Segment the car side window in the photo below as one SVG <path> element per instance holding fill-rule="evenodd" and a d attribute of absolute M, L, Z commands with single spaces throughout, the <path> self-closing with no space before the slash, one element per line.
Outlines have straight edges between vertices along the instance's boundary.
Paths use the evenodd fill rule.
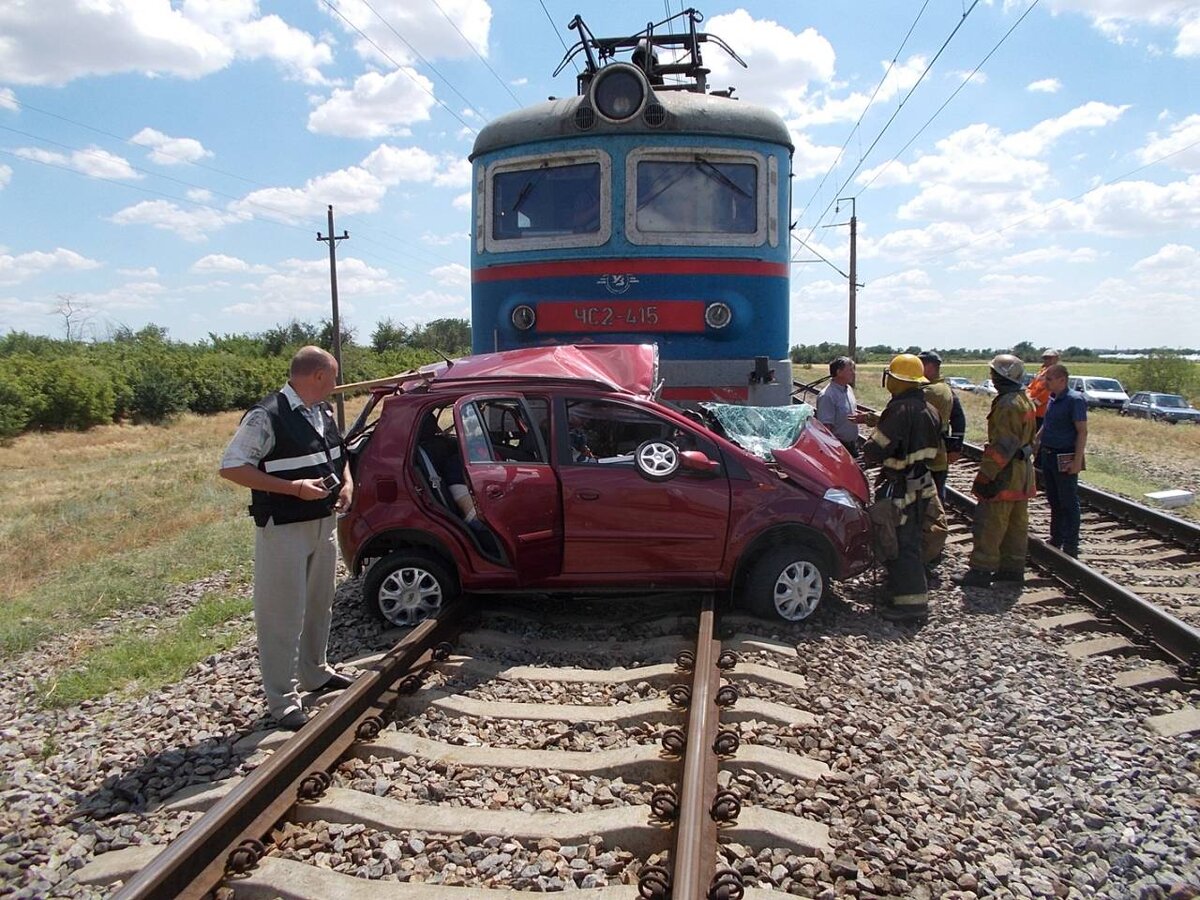
<path fill-rule="evenodd" d="M 487 398 L 463 407 L 463 422 L 467 432 L 468 462 L 493 461 L 545 464 L 547 460 L 538 421 L 548 421 L 548 402 L 543 398 L 531 398 L 527 401 L 528 407 L 518 398 Z"/>
<path fill-rule="evenodd" d="M 649 440 L 670 442 L 682 451 L 699 450 L 712 460 L 719 461 L 721 457 L 715 444 L 702 436 L 673 422 L 636 407 L 605 400 L 566 400 L 567 430 L 565 436 L 566 454 L 563 458 L 570 464 L 600 464 L 633 466 L 635 452 L 642 443 Z"/>

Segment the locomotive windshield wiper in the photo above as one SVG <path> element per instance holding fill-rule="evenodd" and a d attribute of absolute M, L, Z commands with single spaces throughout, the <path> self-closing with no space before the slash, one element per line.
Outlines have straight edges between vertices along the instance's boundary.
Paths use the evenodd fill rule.
<path fill-rule="evenodd" d="M 517 212 L 536 186 L 544 176 L 545 172 L 543 171 L 527 181 L 518 194 L 509 212 Z"/>
<path fill-rule="evenodd" d="M 709 177 L 730 188 L 745 197 L 750 198 L 751 194 L 737 184 L 725 174 L 718 169 L 714 164 L 704 157 L 696 156 L 694 166 Z"/>

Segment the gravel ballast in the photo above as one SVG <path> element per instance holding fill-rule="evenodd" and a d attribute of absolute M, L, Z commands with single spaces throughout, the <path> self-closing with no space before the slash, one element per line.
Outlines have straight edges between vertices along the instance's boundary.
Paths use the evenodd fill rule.
<path fill-rule="evenodd" d="M 810 727 L 739 723 L 744 739 L 811 756 L 829 764 L 830 776 L 816 781 L 790 780 L 752 771 L 722 776 L 749 803 L 829 824 L 832 850 L 809 858 L 781 848 L 726 847 L 722 855 L 754 885 L 806 896 L 975 897 L 1189 897 L 1200 880 L 1200 754 L 1195 737 L 1159 738 L 1141 724 L 1149 716 L 1200 702 L 1200 692 L 1157 693 L 1111 688 L 1113 673 L 1140 662 L 1105 658 L 1076 663 L 1060 652 L 1068 637 L 1040 631 L 1031 622 L 1046 611 L 1014 605 L 1016 589 L 936 589 L 930 623 L 918 631 L 883 623 L 870 609 L 876 589 L 869 579 L 847 586 L 810 622 L 791 627 L 761 623 L 752 629 L 799 648 L 797 657 L 755 652 L 745 660 L 805 674 L 805 691 L 755 688 L 755 695 L 807 709 L 820 719 Z M 237 774 L 248 766 L 232 744 L 265 723 L 252 638 L 193 667 L 184 681 L 143 698 L 109 697 L 64 710 L 40 710 L 35 687 L 65 656 L 55 649 L 14 658 L 0 692 L 0 834 L 0 893 L 24 897 L 100 897 L 110 889 L 79 885 L 72 874 L 97 854 L 133 845 L 168 842 L 197 815 L 157 809 L 175 790 Z M 374 833 L 342 829 L 339 868 L 397 880 L 511 884 L 542 890 L 630 881 L 635 866 L 620 847 L 519 845 L 484 835 L 440 836 Z M 402 766 L 373 762 L 347 763 L 340 776 L 363 788 L 425 802 L 444 792 L 466 804 L 477 782 L 496 805 L 578 809 L 643 802 L 650 786 L 560 775 L 557 783 L 542 770 L 447 772 L 408 758 Z M 382 628 L 362 615 L 355 581 L 338 590 L 331 659 L 348 659 L 388 647 Z M 607 689 L 495 683 L 474 685 L 473 696 L 496 699 L 635 700 L 656 692 L 637 688 L 625 699 Z M 585 750 L 600 733 L 547 723 L 515 729 L 501 723 L 486 738 L 506 745 Z M 444 718 L 435 729 L 400 722 L 398 727 L 449 741 L 475 738 L 475 731 Z M 195 586 L 174 596 L 158 613 L 177 616 L 203 591 Z M 291 831 L 283 855 L 307 859 L 322 852 Z M 633 665 L 625 658 L 583 660 L 565 654 L 545 665 Z M 962 545 L 949 548 L 950 574 L 964 566 Z M 571 634 L 562 626 L 538 630 L 542 636 Z M 505 663 L 538 664 L 516 652 Z M 602 641 L 603 630 L 590 626 L 587 636 Z M 381 779 L 399 777 L 403 787 L 388 787 Z M 575 606 L 549 604 L 557 614 Z M 628 741 L 614 729 L 609 741 Z"/>

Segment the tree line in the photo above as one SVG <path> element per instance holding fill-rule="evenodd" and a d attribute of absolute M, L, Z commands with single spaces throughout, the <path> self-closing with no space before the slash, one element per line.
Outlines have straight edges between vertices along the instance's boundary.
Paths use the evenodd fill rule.
<path fill-rule="evenodd" d="M 310 344 L 332 349 L 333 328 L 328 320 L 317 323 L 293 321 L 253 334 L 209 334 L 208 339 L 192 343 L 171 340 L 166 329 L 152 324 L 137 331 L 118 326 L 103 340 L 58 339 L 16 331 L 0 337 L 0 440 L 34 429 L 84 429 L 111 422 L 163 423 L 186 411 L 204 414 L 246 408 L 285 382 L 291 356 L 298 347 Z M 342 381 L 347 383 L 385 377 L 435 361 L 442 354 L 453 357 L 470 353 L 470 324 L 464 319 L 438 319 L 421 326 L 404 326 L 385 319 L 377 324 L 367 345 L 357 344 L 353 328 L 341 328 Z"/>

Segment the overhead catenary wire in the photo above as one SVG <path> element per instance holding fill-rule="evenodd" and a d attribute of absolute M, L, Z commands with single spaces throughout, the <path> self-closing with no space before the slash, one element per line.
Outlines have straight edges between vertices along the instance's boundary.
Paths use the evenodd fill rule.
<path fill-rule="evenodd" d="M 907 142 L 881 167 L 875 171 L 870 180 L 859 189 L 859 194 L 867 190 L 917 139 L 965 87 L 1037 5 L 1041 0 L 1033 0 L 1017 20 L 962 81 L 959 85 Z"/>
<path fill-rule="evenodd" d="M 545 4 L 544 0 L 539 0 L 539 3 L 551 27 L 563 48 L 565 54 L 571 52 L 554 22 Z M 577 75 L 579 71 L 578 66 L 572 58 L 571 63 Z"/>
<path fill-rule="evenodd" d="M 522 102 L 511 89 L 508 83 L 503 80 L 474 45 L 463 33 L 459 27 L 436 0 L 430 0 L 433 4 L 459 35 L 467 45 L 514 101 L 520 107 Z"/>
<path fill-rule="evenodd" d="M 903 108 L 963 25 L 981 0 L 972 0 L 971 4 L 962 15 L 960 19 L 912 86 L 902 99 L 895 110 L 864 152 L 850 173 L 834 193 L 834 197 L 841 196 L 844 190 L 860 169 L 868 156 L 882 138 Z M 810 228 L 805 237 L 806 243 L 835 202 L 832 198 Z"/>
<path fill-rule="evenodd" d="M 928 6 L 929 0 L 925 0 L 892 58 L 851 130 L 844 141 L 835 158 L 797 217 L 797 220 L 803 220 L 804 216 L 823 186 L 839 164 L 850 141 L 859 130 L 866 115 L 896 64 L 908 41 Z"/>
<path fill-rule="evenodd" d="M 478 134 L 477 130 L 466 122 L 462 117 L 431 91 L 410 71 L 410 67 L 400 63 L 356 25 L 330 0 L 323 0 L 324 4 L 385 58 L 422 90 L 472 134 Z M 374 11 L 365 0 L 359 0 L 370 9 Z M 479 114 L 471 104 L 463 98 L 475 113 Z M 459 92 L 446 82 L 456 94 Z"/>
<path fill-rule="evenodd" d="M 146 145 L 90 124 L 41 108 L 20 100 L 15 100 L 19 107 L 78 127 L 121 142 L 127 145 L 144 149 Z M 239 181 L 260 189 L 276 189 L 274 186 L 155 146 L 154 152 L 177 160 L 184 164 Z M 175 181 L 185 186 L 207 191 L 217 196 L 251 205 L 279 215 L 294 218 L 294 214 L 289 211 L 276 209 L 257 201 L 248 200 L 207 187 L 146 170 L 129 163 L 131 168 L 148 175 Z M 375 233 L 394 239 L 400 253 L 420 260 L 423 254 L 430 261 L 452 264 L 458 262 L 429 249 L 416 254 L 410 249 L 399 249 L 408 247 L 411 239 L 402 237 L 375 225 L 365 226 Z M 88 153 L 88 149 L 60 143 L 45 137 L 5 126 L 0 127 L 5 129 L 47 143 L 77 152 Z M 357 213 L 339 213 L 340 218 L 354 223 L 363 221 Z M 389 249 L 390 245 L 374 240 L 367 234 L 359 234 L 361 240 Z M 190 198 L 171 198 L 190 203 L 198 203 Z M 59 167 L 77 174 L 87 174 L 68 167 Z"/>

